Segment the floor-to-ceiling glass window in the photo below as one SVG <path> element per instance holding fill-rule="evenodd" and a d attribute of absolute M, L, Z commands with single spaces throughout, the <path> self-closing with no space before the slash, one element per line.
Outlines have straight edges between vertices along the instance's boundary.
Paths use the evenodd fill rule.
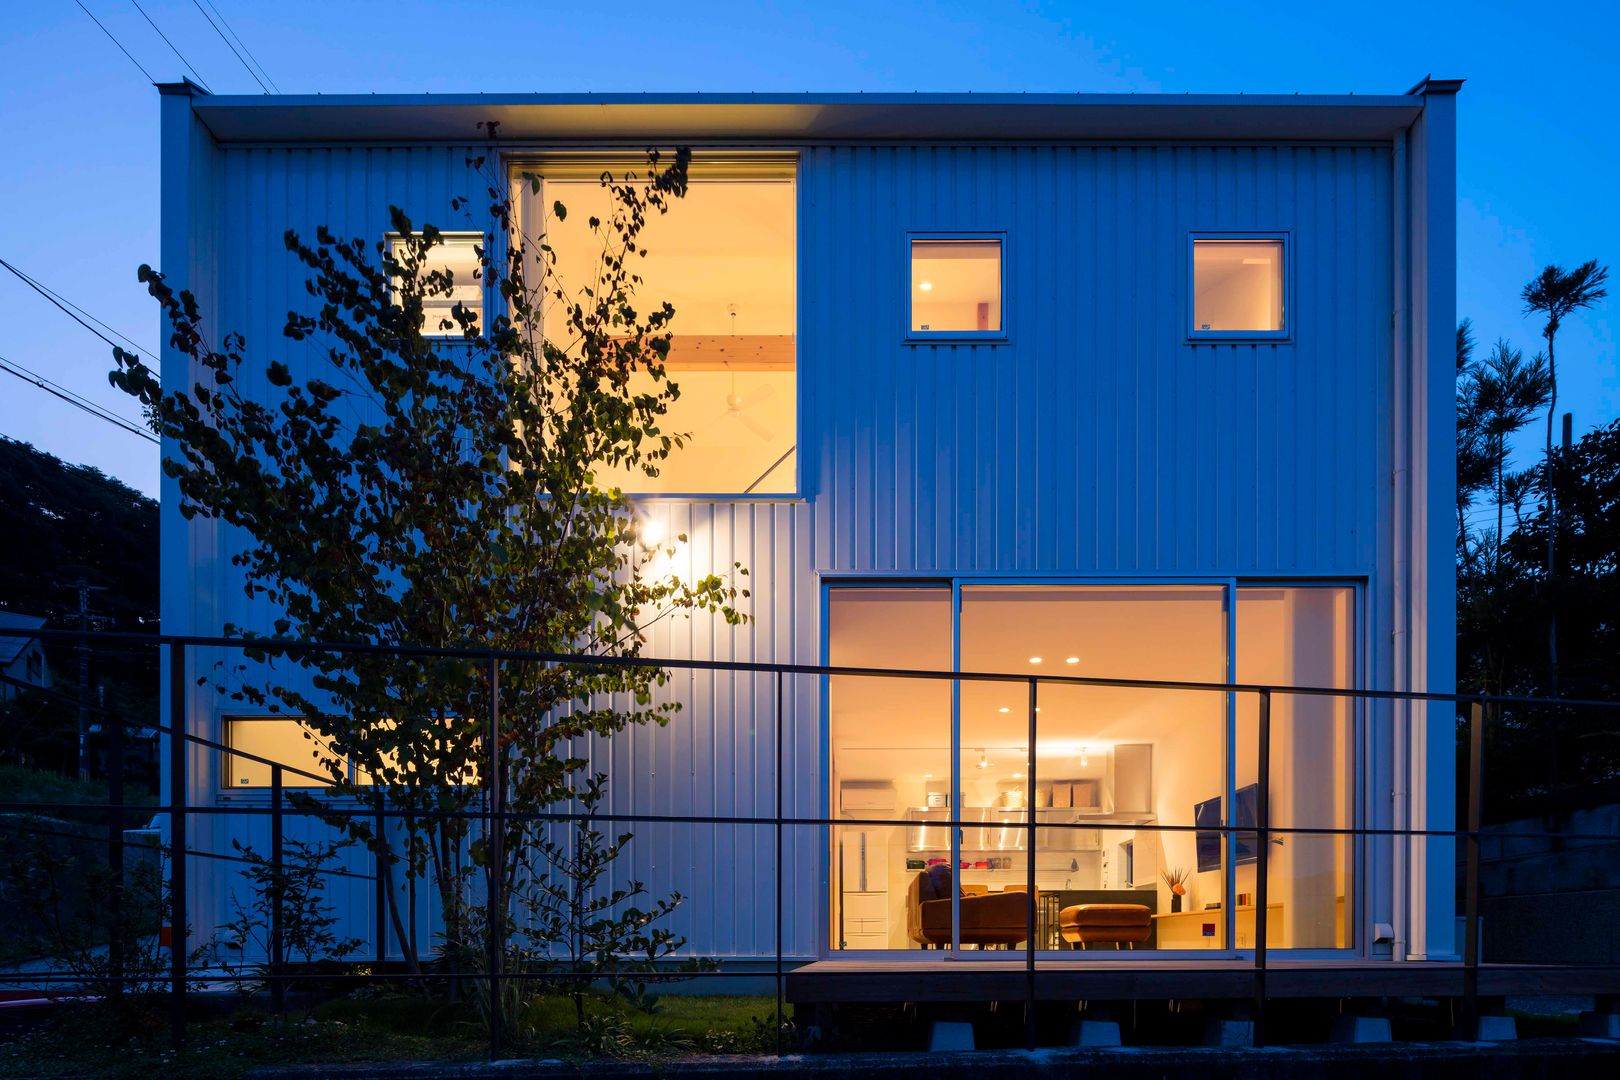
<path fill-rule="evenodd" d="M 1251 682 L 1311 686 L 1355 686 L 1354 590 L 1337 586 L 963 584 L 955 588 L 837 587 L 829 593 L 829 660 L 833 665 L 951 670 L 1017 676 L 1002 681 L 943 682 L 846 676 L 829 680 L 833 815 L 905 820 L 906 826 L 843 825 L 834 830 L 833 946 L 854 949 L 948 948 L 982 950 L 1020 946 L 1029 935 L 1027 887 L 1034 869 L 1036 947 L 1049 949 L 1226 950 L 1254 942 L 1256 842 L 1251 832 L 1256 808 L 1255 699 L 1250 695 L 1156 687 L 1104 687 L 1063 681 L 1068 675 L 1159 682 Z M 1338 698 L 1276 695 L 1272 704 L 1271 823 L 1280 828 L 1346 828 L 1354 823 L 1356 709 Z M 1354 944 L 1354 842 L 1343 835 L 1283 833 L 1269 848 L 1268 944 L 1281 948 L 1343 948 Z M 1031 761 L 1029 678 L 1036 678 L 1035 752 Z"/>
<path fill-rule="evenodd" d="M 1346 586 L 1244 586 L 1237 589 L 1237 681 L 1282 686 L 1348 688 L 1355 685 L 1354 590 Z M 1357 709 L 1351 698 L 1275 693 L 1271 697 L 1271 752 L 1268 819 L 1275 829 L 1339 830 L 1354 827 Z M 1275 834 L 1268 851 L 1268 945 L 1280 948 L 1346 948 L 1354 945 L 1354 838 L 1336 833 L 1284 833 Z M 1243 797 L 1257 781 L 1258 699 L 1247 694 L 1238 696 L 1237 761 L 1240 814 L 1245 804 Z M 1239 865 L 1238 889 L 1245 896 L 1254 892 L 1255 864 L 1252 858 Z"/>
<path fill-rule="evenodd" d="M 951 943 L 950 904 L 922 906 L 933 894 L 919 897 L 919 876 L 949 859 L 949 828 L 925 820 L 948 815 L 951 780 L 951 682 L 849 676 L 828 680 L 832 818 L 917 821 L 916 827 L 855 824 L 833 828 L 831 940 L 834 949 L 863 950 L 912 949 Z M 830 665 L 949 671 L 952 663 L 952 590 L 944 588 L 836 588 L 828 594 L 828 651 Z"/>
<path fill-rule="evenodd" d="M 1193 831 L 1156 830 L 1153 825 L 1193 826 L 1201 803 L 1220 799 L 1225 787 L 1226 697 L 1219 693 L 1144 688 L 1100 687 L 1044 681 L 1037 685 L 1037 737 L 1033 788 L 1027 782 L 1027 686 L 963 682 L 960 700 L 964 763 L 983 745 L 1008 757 L 974 770 L 976 783 L 963 785 L 964 809 L 1012 800 L 1032 807 L 1036 821 L 1037 945 L 1046 948 L 1203 948 L 1205 925 L 1224 895 L 1224 854 L 1199 850 Z M 961 588 L 961 669 L 1054 677 L 1085 675 L 1138 680 L 1224 682 L 1227 670 L 1225 593 L 1222 586 L 1144 587 L 983 585 Z M 1063 911 L 1101 905 L 1139 907 L 1139 924 L 1117 929 L 1063 924 Z M 1025 853 L 1021 850 L 1007 884 L 1026 887 Z"/>

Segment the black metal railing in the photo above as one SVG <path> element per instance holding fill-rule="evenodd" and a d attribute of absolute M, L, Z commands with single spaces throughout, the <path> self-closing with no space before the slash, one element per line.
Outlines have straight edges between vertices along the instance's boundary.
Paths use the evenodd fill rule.
<path fill-rule="evenodd" d="M 121 719 L 100 708 L 107 742 L 107 804 L 0 801 L 0 815 L 48 811 L 105 812 L 107 823 L 107 861 L 114 880 L 122 882 L 128 813 L 142 808 L 125 803 L 125 726 L 155 729 L 167 739 L 167 801 L 155 809 L 167 818 L 170 970 L 168 976 L 172 1038 L 177 1045 L 185 1040 L 188 990 L 195 983 L 256 982 L 267 986 L 278 1011 L 289 983 L 304 976 L 288 968 L 281 890 L 272 893 L 268 932 L 268 970 L 250 975 L 191 970 L 188 957 L 188 862 L 193 859 L 242 864 L 244 856 L 192 847 L 187 839 L 193 818 L 238 815 L 269 816 L 270 866 L 278 878 L 286 869 L 286 816 L 370 815 L 380 840 L 390 819 L 434 814 L 479 820 L 491 845 L 484 899 L 487 936 L 484 970 L 439 972 L 487 983 L 490 1056 L 503 1054 L 501 984 L 522 980 L 594 979 L 583 971 L 504 969 L 506 904 L 500 872 L 504 824 L 516 821 L 568 823 L 584 821 L 772 829 L 774 840 L 774 980 L 777 1041 L 781 1049 L 788 971 L 784 943 L 784 851 L 788 827 L 910 826 L 910 818 L 787 815 L 784 804 L 785 680 L 795 676 L 1021 684 L 1027 689 L 1027 792 L 1036 791 L 1039 697 L 1042 685 L 1252 695 L 1257 703 L 1257 820 L 1247 824 L 1225 814 L 1220 825 L 1103 822 L 1038 822 L 1031 798 L 1022 822 L 1027 853 L 1024 971 L 1026 1042 L 1034 1048 L 1038 973 L 1036 859 L 1038 830 L 1071 828 L 1220 834 L 1229 857 L 1234 834 L 1253 835 L 1256 867 L 1252 980 L 1254 1042 L 1264 1044 L 1267 1000 L 1269 861 L 1275 835 L 1450 840 L 1465 844 L 1464 933 L 1460 994 L 1464 1019 L 1477 1019 L 1480 953 L 1480 843 L 1484 790 L 1483 753 L 1489 714 L 1506 707 L 1554 706 L 1620 712 L 1619 702 L 1495 695 L 1232 683 L 809 665 L 347 643 L 271 642 L 230 637 L 45 630 L 0 630 L 0 635 L 168 650 L 168 723 Z M 673 814 L 511 810 L 502 803 L 499 694 L 501 664 L 516 661 L 606 668 L 628 667 L 770 676 L 773 682 L 774 813 L 767 815 Z M 489 775 L 483 807 L 454 811 L 404 810 L 385 806 L 293 805 L 286 796 L 287 777 L 327 783 L 330 777 L 239 749 L 189 730 L 190 653 L 202 649 L 267 648 L 283 654 L 317 653 L 481 661 L 488 689 Z M 1466 822 L 1452 828 L 1278 825 L 1271 822 L 1272 701 L 1275 695 L 1467 707 Z M 189 802 L 188 750 L 195 746 L 266 766 L 270 776 L 267 807 Z M 410 978 L 387 970 L 384 859 L 379 853 L 374 877 L 376 964 L 371 971 L 322 974 L 322 980 L 365 982 Z M 0 983 L 64 984 L 79 978 L 70 972 L 0 973 Z M 1620 840 L 1613 834 L 1519 831 L 1515 838 L 1557 837 L 1566 840 Z M 1233 897 L 1222 908 L 1229 953 L 1239 954 Z M 721 967 L 702 978 L 757 978 L 755 971 Z M 649 980 L 690 980 L 690 971 L 648 972 Z M 965 825 L 954 797 L 946 825 L 955 831 Z M 315 867 L 322 874 L 361 879 L 369 876 L 332 867 Z M 116 938 L 108 951 L 115 966 L 121 951 Z M 123 926 L 115 910 L 109 925 Z"/>

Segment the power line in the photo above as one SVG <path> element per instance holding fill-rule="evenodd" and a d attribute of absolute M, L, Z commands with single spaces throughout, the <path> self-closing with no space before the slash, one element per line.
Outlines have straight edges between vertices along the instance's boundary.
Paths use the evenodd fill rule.
<path fill-rule="evenodd" d="M 131 62 L 137 67 L 149 82 L 157 82 L 134 57 L 89 10 L 80 0 L 74 0 L 78 5 Z"/>
<path fill-rule="evenodd" d="M 190 73 L 196 76 L 198 82 L 206 90 L 212 93 L 211 89 L 203 79 L 195 66 L 181 54 L 177 48 L 139 4 L 136 0 L 131 0 L 132 4 L 136 9 L 181 61 L 184 68 L 189 69 Z"/>
<path fill-rule="evenodd" d="M 220 37 L 227 45 L 248 72 L 264 93 L 269 94 L 270 90 L 254 71 L 242 54 L 203 8 L 197 0 L 193 0 L 194 4 Z"/>
<path fill-rule="evenodd" d="M 281 93 L 279 87 L 274 81 L 243 40 L 229 24 L 212 0 L 206 0 L 208 7 L 231 37 L 247 56 L 276 93 Z"/>
<path fill-rule="evenodd" d="M 103 421 L 155 444 L 160 444 L 160 440 L 149 431 L 118 415 L 31 371 L 0 356 L 0 370 L 13 375 L 29 383 Z"/>
<path fill-rule="evenodd" d="M 29 276 L 0 257 L 0 266 L 12 273 L 82 326 L 111 346 L 120 347 L 115 342 L 84 321 L 88 319 L 120 339 L 138 353 L 145 353 L 156 362 L 157 350 L 144 349 L 129 338 L 83 309 Z"/>

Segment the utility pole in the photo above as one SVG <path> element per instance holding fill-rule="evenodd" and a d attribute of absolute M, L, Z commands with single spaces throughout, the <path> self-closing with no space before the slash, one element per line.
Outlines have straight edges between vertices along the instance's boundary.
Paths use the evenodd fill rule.
<path fill-rule="evenodd" d="M 88 780 L 90 776 L 90 762 L 88 742 L 88 735 L 90 724 L 89 677 L 89 645 L 87 637 L 81 636 L 77 642 L 79 715 L 78 720 L 78 775 L 81 780 Z M 78 597 L 80 630 L 87 633 L 89 629 L 89 583 L 81 576 L 76 583 Z"/>

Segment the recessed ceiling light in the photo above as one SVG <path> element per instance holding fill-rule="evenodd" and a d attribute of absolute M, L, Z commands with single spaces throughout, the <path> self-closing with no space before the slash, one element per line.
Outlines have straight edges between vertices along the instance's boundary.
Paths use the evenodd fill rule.
<path fill-rule="evenodd" d="M 1024 774 L 1020 772 L 1011 774 L 1013 779 L 1023 779 Z"/>
<path fill-rule="evenodd" d="M 1004 707 L 1000 707 L 998 711 L 1003 714 L 1009 713 L 1011 708 L 1003 706 Z"/>
<path fill-rule="evenodd" d="M 1070 656 L 1065 658 L 1065 663 L 1071 665 L 1076 664 L 1080 661 L 1078 656 Z"/>
<path fill-rule="evenodd" d="M 1031 656 L 1029 659 L 1029 663 L 1037 665 L 1043 663 L 1043 658 L 1040 656 Z"/>
<path fill-rule="evenodd" d="M 933 774 L 929 773 L 926 773 L 922 775 L 924 779 L 932 779 Z"/>
<path fill-rule="evenodd" d="M 919 282 L 919 290 L 926 292 L 931 291 L 933 287 L 932 283 L 927 281 Z"/>

